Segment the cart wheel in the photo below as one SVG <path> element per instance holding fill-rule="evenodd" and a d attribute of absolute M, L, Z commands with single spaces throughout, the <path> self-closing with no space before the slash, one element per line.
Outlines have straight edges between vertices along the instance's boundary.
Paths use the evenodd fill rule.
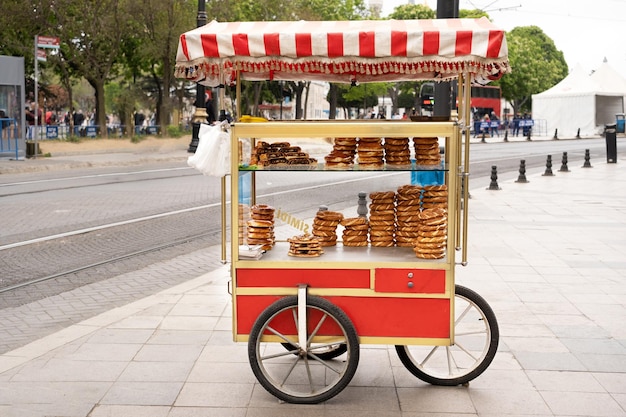
<path fill-rule="evenodd" d="M 306 334 L 307 344 L 305 353 L 298 343 L 298 297 L 290 296 L 281 299 L 269 306 L 257 319 L 249 335 L 248 352 L 251 367 L 259 383 L 274 396 L 286 402 L 300 404 L 313 404 L 325 401 L 339 394 L 348 384 L 356 372 L 359 360 L 358 338 L 352 323 L 342 310 L 325 299 L 307 296 L 307 327 Z M 337 352 L 341 345 L 345 346 L 345 351 L 335 358 L 323 359 L 319 357 L 329 353 L 328 348 L 338 346 L 333 353 Z M 281 343 L 290 347 L 286 351 Z"/>
<path fill-rule="evenodd" d="M 499 330 L 495 315 L 486 301 L 475 292 L 465 287 L 457 285 L 455 289 L 455 343 L 451 346 L 396 346 L 396 350 L 404 366 L 414 375 L 424 381 L 434 385 L 452 386 L 465 384 L 474 379 L 484 372 L 492 361 L 496 353 L 499 341 Z"/>
<path fill-rule="evenodd" d="M 330 360 L 340 356 L 347 351 L 347 346 L 345 343 L 335 344 L 336 345 L 327 346 L 323 349 L 316 350 L 316 356 L 323 360 Z M 298 354 L 298 348 L 290 343 L 282 343 L 283 347 L 294 354 Z"/>

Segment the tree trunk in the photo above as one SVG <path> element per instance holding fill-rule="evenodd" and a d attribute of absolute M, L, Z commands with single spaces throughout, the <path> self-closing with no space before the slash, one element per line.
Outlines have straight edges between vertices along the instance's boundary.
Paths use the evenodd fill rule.
<path fill-rule="evenodd" d="M 305 83 L 303 82 L 298 82 L 296 83 L 291 83 L 295 86 L 294 90 L 296 94 L 295 104 L 296 108 L 296 115 L 295 119 L 298 120 L 302 119 L 303 115 L 302 102 L 302 94 L 304 89 Z"/>
<path fill-rule="evenodd" d="M 103 137 L 108 137 L 108 134 L 106 122 L 105 97 L 104 86 L 104 79 L 88 79 L 89 84 L 94 88 L 95 92 L 95 99 L 96 103 L 95 114 L 95 123 L 99 130 L 100 135 Z"/>
<path fill-rule="evenodd" d="M 306 121 L 307 117 L 307 107 L 310 89 L 310 82 L 306 82 L 305 84 L 306 88 L 306 92 L 304 100 L 304 110 L 303 117 Z"/>
<path fill-rule="evenodd" d="M 254 83 L 254 94 L 253 111 L 253 115 L 258 115 L 258 107 L 263 83 L 257 82 L 258 83 Z"/>
<path fill-rule="evenodd" d="M 169 122 L 169 117 L 171 106 L 169 95 L 168 93 L 172 77 L 169 71 L 165 71 L 162 77 L 162 82 L 159 86 L 159 95 L 157 104 L 157 123 L 160 127 L 160 135 L 165 136 Z M 167 57 L 164 63 L 164 68 L 169 68 L 170 63 Z"/>
<path fill-rule="evenodd" d="M 338 86 L 334 83 L 330 83 L 330 87 L 328 97 L 329 95 L 329 105 L 330 103 L 329 112 L 329 119 L 336 119 L 337 102 Z"/>
<path fill-rule="evenodd" d="M 387 92 L 392 102 L 392 108 L 391 112 L 392 116 L 396 113 L 398 112 L 398 100 L 399 90 L 397 87 L 397 83 L 393 86 L 389 87 Z"/>

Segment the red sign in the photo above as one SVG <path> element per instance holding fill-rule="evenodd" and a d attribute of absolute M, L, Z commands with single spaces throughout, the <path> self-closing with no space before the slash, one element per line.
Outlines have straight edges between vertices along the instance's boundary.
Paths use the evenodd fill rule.
<path fill-rule="evenodd" d="M 57 37 L 37 36 L 37 46 L 41 48 L 55 48 L 53 49 L 59 48 L 60 43 L 60 39 Z"/>
<path fill-rule="evenodd" d="M 41 49 L 37 49 L 37 60 L 42 61 L 47 61 L 47 54 L 45 50 Z"/>

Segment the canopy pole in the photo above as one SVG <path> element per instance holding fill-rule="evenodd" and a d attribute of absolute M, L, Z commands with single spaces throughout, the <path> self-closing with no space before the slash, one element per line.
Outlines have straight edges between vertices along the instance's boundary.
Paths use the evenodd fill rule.
<path fill-rule="evenodd" d="M 468 202 L 469 204 L 469 187 L 470 141 L 470 117 L 471 83 L 472 75 L 467 73 L 464 79 L 465 86 L 463 91 L 465 98 L 463 101 L 465 105 L 463 110 L 466 123 L 464 127 L 465 136 L 464 149 L 463 188 L 463 217 L 462 256 L 461 263 L 463 266 L 467 265 L 468 249 L 468 233 L 469 211 Z"/>
<path fill-rule="evenodd" d="M 241 75 L 239 70 L 237 70 L 236 73 L 236 112 L 237 112 L 236 116 L 236 120 L 239 121 L 241 118 L 241 79 Z"/>
<path fill-rule="evenodd" d="M 462 237 L 461 230 L 461 212 L 463 203 L 462 198 L 462 185 L 464 180 L 462 164 L 462 152 L 461 145 L 463 136 L 462 134 L 455 144 L 457 167 L 455 167 L 456 174 L 459 180 L 454 191 L 455 198 L 456 212 L 454 234 L 455 249 L 458 250 L 461 248 L 461 241 Z M 464 111 L 465 106 L 464 97 L 464 89 L 465 85 L 464 80 L 465 79 L 464 74 L 460 74 L 458 78 L 458 118 L 459 128 L 464 134 L 465 122 L 464 118 L 465 114 Z"/>

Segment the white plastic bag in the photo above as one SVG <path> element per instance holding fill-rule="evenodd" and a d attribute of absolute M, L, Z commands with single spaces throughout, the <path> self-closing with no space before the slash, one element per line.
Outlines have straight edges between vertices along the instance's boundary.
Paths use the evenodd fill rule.
<path fill-rule="evenodd" d="M 205 175 L 220 177 L 224 176 L 230 173 L 230 135 L 222 130 L 221 125 L 209 125 L 204 123 L 200 125 L 199 136 L 199 142 L 195 154 L 188 158 L 188 165 L 200 171 Z"/>

